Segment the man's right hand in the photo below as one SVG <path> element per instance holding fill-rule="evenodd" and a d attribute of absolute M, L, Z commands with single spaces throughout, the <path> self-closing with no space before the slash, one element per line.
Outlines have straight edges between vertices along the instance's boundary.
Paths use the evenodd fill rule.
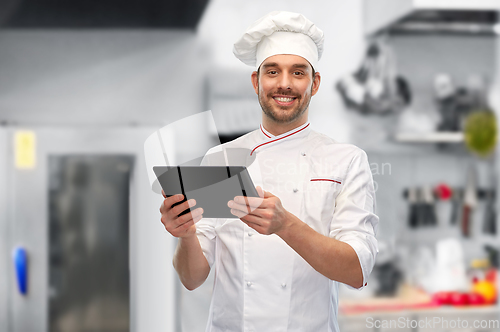
<path fill-rule="evenodd" d="M 187 237 L 195 235 L 196 229 L 195 223 L 202 219 L 203 208 L 198 208 L 191 212 L 178 217 L 178 215 L 189 208 L 196 206 L 196 201 L 193 199 L 187 201 L 173 207 L 172 205 L 183 200 L 183 195 L 180 194 L 171 196 L 167 198 L 162 189 L 162 194 L 165 198 L 160 208 L 161 220 L 167 231 L 175 237 Z"/>

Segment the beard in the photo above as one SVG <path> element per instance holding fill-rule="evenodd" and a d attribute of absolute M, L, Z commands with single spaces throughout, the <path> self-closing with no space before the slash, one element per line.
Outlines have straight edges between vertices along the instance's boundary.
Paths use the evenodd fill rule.
<path fill-rule="evenodd" d="M 277 123 L 287 124 L 293 122 L 303 115 L 307 109 L 311 100 L 312 86 L 311 91 L 303 96 L 294 94 L 293 92 L 289 92 L 278 90 L 278 92 L 272 92 L 267 95 L 263 95 L 259 90 L 258 98 L 262 109 L 264 113 L 272 120 Z M 274 101 L 272 96 L 276 94 L 293 97 L 297 98 L 295 101 L 296 105 L 292 107 L 282 106 L 275 104 L 273 106 Z"/>

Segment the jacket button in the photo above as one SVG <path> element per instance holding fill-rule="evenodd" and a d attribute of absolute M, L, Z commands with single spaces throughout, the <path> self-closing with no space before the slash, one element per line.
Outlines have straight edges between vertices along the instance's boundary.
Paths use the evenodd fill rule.
<path fill-rule="evenodd" d="M 286 288 L 286 283 L 283 283 L 281 284 L 282 288 Z"/>
<path fill-rule="evenodd" d="M 254 233 L 248 232 L 248 236 L 251 237 L 253 234 Z"/>
<path fill-rule="evenodd" d="M 247 283 L 248 288 L 249 287 L 253 284 L 249 281 Z"/>
<path fill-rule="evenodd" d="M 298 192 L 298 190 L 299 189 L 295 188 L 293 190 L 294 193 Z"/>
<path fill-rule="evenodd" d="M 301 156 L 306 156 L 306 153 L 305 152 L 301 152 Z"/>

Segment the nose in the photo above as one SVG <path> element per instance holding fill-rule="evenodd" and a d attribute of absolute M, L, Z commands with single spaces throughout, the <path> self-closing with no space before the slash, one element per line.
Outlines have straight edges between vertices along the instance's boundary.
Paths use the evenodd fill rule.
<path fill-rule="evenodd" d="M 279 89 L 290 90 L 292 86 L 292 81 L 289 73 L 285 72 L 280 76 L 280 78 L 278 81 L 278 87 Z"/>

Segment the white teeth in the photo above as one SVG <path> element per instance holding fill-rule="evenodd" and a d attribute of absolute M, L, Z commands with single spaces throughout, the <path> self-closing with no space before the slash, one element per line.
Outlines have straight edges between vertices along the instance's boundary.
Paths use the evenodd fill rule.
<path fill-rule="evenodd" d="M 275 100 L 282 102 L 291 102 L 294 98 L 277 97 L 276 98 L 275 96 Z"/>

